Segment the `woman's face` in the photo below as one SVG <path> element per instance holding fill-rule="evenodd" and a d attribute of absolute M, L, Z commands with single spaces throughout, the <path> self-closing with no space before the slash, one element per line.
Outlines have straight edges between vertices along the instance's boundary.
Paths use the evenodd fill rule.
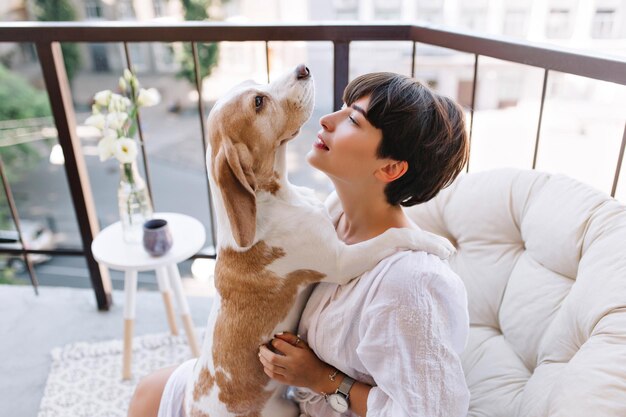
<path fill-rule="evenodd" d="M 311 166 L 320 170 L 333 179 L 353 182 L 373 178 L 373 173 L 387 161 L 378 159 L 376 153 L 382 138 L 382 131 L 369 123 L 365 117 L 369 103 L 369 95 L 357 100 L 348 108 L 345 104 L 339 111 L 323 116 L 320 120 L 321 129 L 311 151 L 307 154 L 307 160 Z"/>

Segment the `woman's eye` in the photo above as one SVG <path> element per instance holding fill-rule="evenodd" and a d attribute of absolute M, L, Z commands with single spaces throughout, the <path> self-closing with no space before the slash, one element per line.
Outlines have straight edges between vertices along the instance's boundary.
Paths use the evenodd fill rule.
<path fill-rule="evenodd" d="M 349 119 L 351 123 L 357 125 L 358 127 L 358 124 L 355 119 L 351 116 L 349 116 Z"/>
<path fill-rule="evenodd" d="M 256 96 L 255 99 L 255 107 L 258 109 L 262 106 L 263 102 L 263 96 Z"/>

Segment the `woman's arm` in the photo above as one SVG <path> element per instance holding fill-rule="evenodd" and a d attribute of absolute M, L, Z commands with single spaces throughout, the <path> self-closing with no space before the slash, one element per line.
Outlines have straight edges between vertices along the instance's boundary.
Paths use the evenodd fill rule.
<path fill-rule="evenodd" d="M 459 355 L 469 328 L 464 288 L 454 283 L 450 274 L 432 271 L 420 272 L 425 266 L 398 263 L 389 269 L 361 317 L 359 328 L 360 339 L 356 352 L 360 362 L 375 381 L 376 386 L 371 389 L 368 396 L 368 417 L 405 417 L 414 416 L 459 417 L 468 415 L 469 394 Z"/>
<path fill-rule="evenodd" d="M 265 372 L 269 377 L 283 384 L 307 388 L 322 395 L 329 395 L 334 393 L 340 385 L 345 375 L 340 372 L 335 373 L 336 369 L 320 360 L 305 342 L 298 339 L 296 335 L 289 333 L 282 333 L 270 342 L 273 348 L 280 353 L 275 353 L 263 344 L 260 348 L 259 356 Z M 362 417 L 367 416 L 367 399 L 372 386 L 356 381 L 349 392 L 350 410 Z"/>
<path fill-rule="evenodd" d="M 351 410 L 363 417 L 406 417 L 423 415 L 441 417 L 458 417 L 467 415 L 469 396 L 459 355 L 465 341 L 469 325 L 467 314 L 466 295 L 461 283 L 455 284 L 450 275 L 437 272 L 420 272 L 426 265 L 409 265 L 404 267 L 396 265 L 387 272 L 362 312 L 359 325 L 359 345 L 348 347 L 355 350 L 358 360 L 375 382 L 373 387 L 358 382 L 350 392 Z M 286 355 L 272 353 L 267 347 L 261 347 L 260 354 L 265 371 L 271 378 L 283 383 L 308 388 L 316 392 L 333 393 L 342 380 L 327 382 L 329 373 L 334 372 L 333 368 L 319 359 L 310 348 L 301 342 L 296 344 L 294 335 L 282 335 L 272 341 L 272 346 Z"/>

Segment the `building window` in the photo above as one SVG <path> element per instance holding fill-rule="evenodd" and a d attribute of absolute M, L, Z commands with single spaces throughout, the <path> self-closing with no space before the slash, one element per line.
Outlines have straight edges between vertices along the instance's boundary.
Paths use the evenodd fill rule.
<path fill-rule="evenodd" d="M 442 10 L 432 9 L 418 9 L 417 16 L 417 20 L 423 21 L 434 24 L 443 24 L 444 19 Z"/>
<path fill-rule="evenodd" d="M 333 7 L 334 5 L 336 19 L 341 20 L 358 20 L 358 0 L 333 0 Z"/>
<path fill-rule="evenodd" d="M 153 0 L 154 15 L 155 17 L 159 17 L 164 16 L 165 6 L 164 8 L 163 0 Z"/>
<path fill-rule="evenodd" d="M 434 24 L 443 24 L 444 20 L 443 5 L 443 0 L 417 0 L 417 14 L 416 16 L 418 21 L 423 21 Z"/>
<path fill-rule="evenodd" d="M 134 70 L 138 72 L 144 72 L 148 70 L 148 66 L 147 57 L 150 44 L 146 43 L 129 43 L 129 52 Z"/>
<path fill-rule="evenodd" d="M 527 22 L 528 18 L 526 10 L 512 10 L 508 10 L 506 11 L 503 23 L 503 34 L 510 36 L 519 37 L 523 37 L 526 35 L 527 27 Z"/>
<path fill-rule="evenodd" d="M 91 52 L 92 62 L 92 67 L 94 72 L 107 72 L 110 70 L 109 61 L 108 57 L 107 44 L 103 43 L 90 43 L 89 46 Z"/>
<path fill-rule="evenodd" d="M 118 19 L 123 20 L 135 20 L 135 13 L 133 5 L 131 0 L 120 0 L 118 3 Z"/>
<path fill-rule="evenodd" d="M 174 55 L 174 44 L 156 43 L 152 43 L 152 49 L 154 58 L 153 62 L 155 66 L 157 71 L 162 72 L 173 72 L 177 71 L 179 67 Z"/>
<path fill-rule="evenodd" d="M 597 9 L 593 18 L 592 31 L 592 38 L 612 38 L 613 36 L 615 24 L 615 16 L 616 14 L 614 9 Z"/>
<path fill-rule="evenodd" d="M 375 18 L 379 20 L 401 20 L 401 7 L 402 5 L 400 0 L 375 0 L 374 4 L 375 8 Z"/>
<path fill-rule="evenodd" d="M 443 6 L 444 0 L 417 0 L 418 9 L 423 9 L 427 8 L 434 9 L 438 9 L 442 10 Z"/>
<path fill-rule="evenodd" d="M 460 26 L 466 29 L 473 30 L 485 30 L 486 26 L 487 10 L 485 9 L 466 9 L 461 11 L 459 18 L 460 22 Z"/>
<path fill-rule="evenodd" d="M 102 9 L 100 4 L 100 0 L 85 0 L 85 9 L 86 17 L 90 19 L 94 19 L 101 18 L 102 16 Z"/>
<path fill-rule="evenodd" d="M 572 25 L 570 24 L 571 18 L 570 11 L 566 9 L 551 9 L 548 16 L 547 25 L 546 35 L 548 38 L 563 39 L 571 37 Z"/>

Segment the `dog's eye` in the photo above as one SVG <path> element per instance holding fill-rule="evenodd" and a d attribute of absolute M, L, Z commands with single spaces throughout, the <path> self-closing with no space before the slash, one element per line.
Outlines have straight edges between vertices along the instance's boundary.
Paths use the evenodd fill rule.
<path fill-rule="evenodd" d="M 257 110 L 262 106 L 264 97 L 262 96 L 256 96 L 255 99 L 255 106 Z"/>

